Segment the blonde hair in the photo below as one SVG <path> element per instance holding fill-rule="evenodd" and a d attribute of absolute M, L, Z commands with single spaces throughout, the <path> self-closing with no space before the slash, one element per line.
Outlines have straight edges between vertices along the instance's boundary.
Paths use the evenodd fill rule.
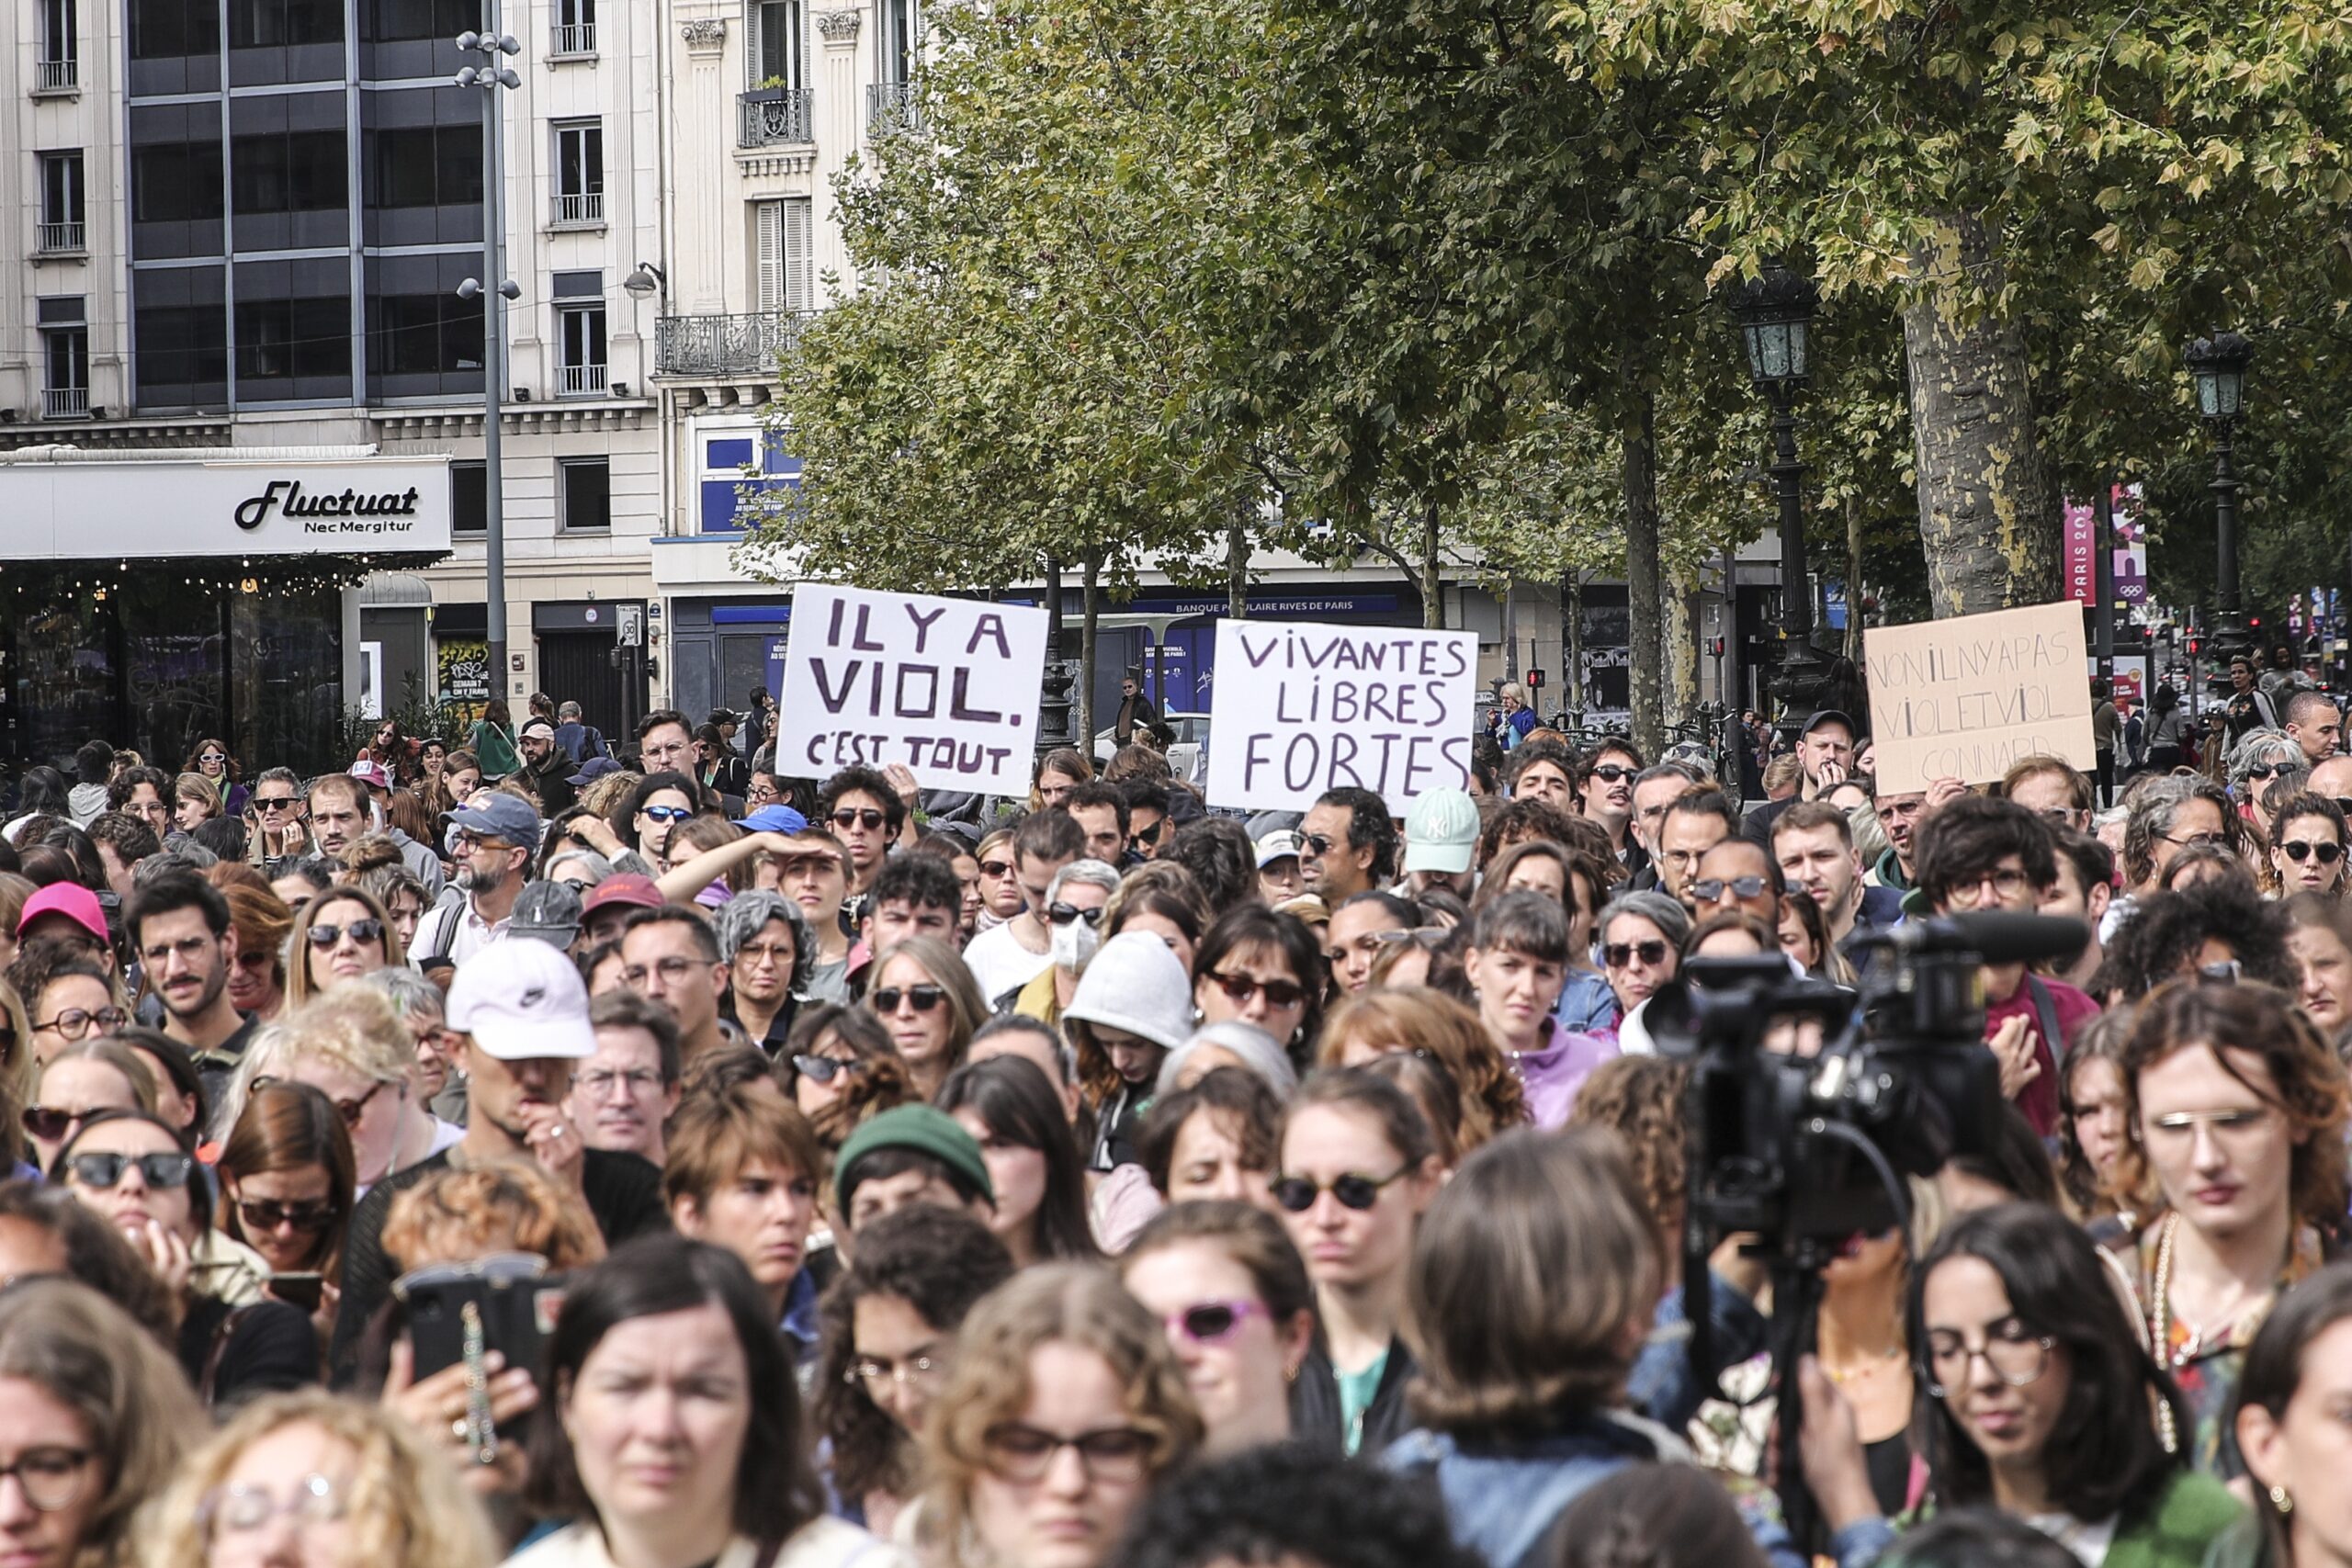
<path fill-rule="evenodd" d="M 525 1159 L 504 1159 L 465 1169 L 445 1168 L 401 1192 L 392 1201 L 382 1226 L 380 1247 L 404 1271 L 440 1262 L 467 1260 L 502 1250 L 539 1254 L 559 1272 L 601 1261 L 605 1250 L 601 1233 L 582 1200 L 558 1185 L 538 1165 Z"/>
<path fill-rule="evenodd" d="M 361 983 L 345 983 L 294 1007 L 292 979 L 288 978 L 288 1009 L 277 1021 L 263 1029 L 244 1055 L 215 1115 L 215 1125 L 223 1137 L 235 1125 L 257 1079 L 287 1076 L 298 1059 L 315 1059 L 378 1084 L 397 1085 L 407 1094 L 414 1084 L 415 1047 L 400 1009 L 381 989 Z M 350 896 L 353 890 L 340 886 L 307 904 L 305 915 L 325 899 Z M 387 927 L 387 944 L 398 941 Z"/>
<path fill-rule="evenodd" d="M 298 1008 L 323 995 L 324 988 L 310 974 L 315 953 L 310 944 L 310 934 L 322 908 L 336 902 L 356 902 L 383 927 L 381 942 L 388 968 L 404 964 L 406 957 L 401 939 L 385 905 L 375 894 L 353 883 L 343 883 L 325 890 L 308 901 L 294 918 L 288 950 L 288 973 L 285 984 L 286 1003 Z M 403 1051 L 413 1055 L 404 1033 L 401 1037 Z M 351 852 L 355 856 L 368 840 L 363 839 Z M 355 1066 L 353 1071 L 367 1071 Z M 367 1076 L 381 1077 L 369 1071 Z"/>
<path fill-rule="evenodd" d="M 199 773 L 182 773 L 175 777 L 173 794 L 175 803 L 181 800 L 194 800 L 204 806 L 208 818 L 221 816 L 222 804 L 220 792 L 213 780 Z"/>
<path fill-rule="evenodd" d="M 1106 1363 L 1125 1395 L 1125 1416 L 1153 1440 L 1148 1472 L 1154 1479 L 1185 1464 L 1200 1450 L 1204 1426 L 1162 1326 L 1102 1267 L 1083 1262 L 1033 1265 L 981 1300 L 961 1325 L 953 1369 L 932 1407 L 922 1439 L 930 1486 L 927 1530 L 937 1543 L 960 1543 L 973 1539 L 971 1488 L 988 1467 L 986 1434 L 1000 1425 L 1019 1419 L 1033 1393 L 1030 1362 L 1035 1350 L 1056 1342 L 1093 1352 Z"/>
<path fill-rule="evenodd" d="M 1346 998 L 1325 1018 L 1318 1040 L 1317 1061 L 1324 1067 L 1341 1066 L 1346 1045 L 1353 1039 L 1383 1054 L 1428 1052 L 1435 1055 L 1459 1086 L 1464 1111 L 1458 1139 L 1465 1155 L 1500 1134 L 1530 1121 L 1522 1085 L 1474 1011 L 1449 995 L 1421 987 L 1364 990 Z"/>
<path fill-rule="evenodd" d="M 343 1560 L 369 1568 L 490 1568 L 503 1556 L 487 1514 L 441 1453 L 428 1450 L 406 1423 L 377 1405 L 310 1389 L 263 1396 L 243 1406 L 226 1426 L 187 1459 L 141 1519 L 138 1538 L 138 1568 L 204 1568 L 210 1553 L 208 1502 L 252 1445 L 291 1426 L 314 1425 L 352 1449 L 356 1460 L 345 1498 L 347 1530 Z"/>

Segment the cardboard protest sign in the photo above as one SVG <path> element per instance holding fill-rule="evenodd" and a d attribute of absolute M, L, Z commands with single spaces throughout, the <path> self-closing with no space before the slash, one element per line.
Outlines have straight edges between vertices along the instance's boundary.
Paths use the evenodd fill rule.
<path fill-rule="evenodd" d="M 1476 637 L 1469 633 L 1304 623 L 1224 620 L 1217 625 L 1207 784 L 1211 805 L 1249 808 L 1304 809 L 1329 789 L 1354 786 L 1374 790 L 1401 817 L 1424 791 L 1466 782 L 1475 719 Z"/>
<path fill-rule="evenodd" d="M 2035 754 L 2059 757 L 2087 772 L 2096 766 L 2081 606 L 2062 603 L 1922 624 L 1870 629 L 1864 634 L 1877 786 L 1882 795 L 1922 790 L 1934 779 L 1951 776 L 1970 784 L 1996 781 L 2018 760 Z"/>
<path fill-rule="evenodd" d="M 780 692 L 778 772 L 821 780 L 845 766 L 906 764 L 923 787 L 1025 795 L 1035 751 L 1048 616 L 1044 609 L 810 584 L 796 591 Z"/>

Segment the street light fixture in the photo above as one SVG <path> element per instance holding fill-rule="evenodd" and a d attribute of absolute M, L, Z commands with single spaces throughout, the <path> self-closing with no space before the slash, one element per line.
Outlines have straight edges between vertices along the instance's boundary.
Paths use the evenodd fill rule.
<path fill-rule="evenodd" d="M 622 286 L 627 292 L 640 299 L 660 292 L 666 301 L 666 275 L 658 267 L 650 263 L 639 262 L 635 269 L 623 282 Z"/>
<path fill-rule="evenodd" d="M 497 31 L 497 0 L 488 6 L 490 31 L 465 31 L 454 40 L 461 51 L 481 56 L 481 64 L 464 66 L 454 77 L 457 85 L 482 90 L 483 140 L 482 273 L 464 280 L 456 292 L 462 300 L 482 299 L 485 338 L 484 371 L 485 582 L 486 631 L 494 694 L 504 694 L 510 683 L 504 558 L 502 430 L 505 357 L 505 321 L 502 302 L 516 299 L 521 290 L 511 278 L 504 278 L 501 257 L 503 241 L 501 126 L 503 112 L 499 91 L 519 89 L 523 79 L 501 59 L 518 55 L 522 46 L 514 37 Z M 499 280 L 490 296 L 483 289 L 492 279 Z"/>
<path fill-rule="evenodd" d="M 1781 626 L 1782 645 L 1775 685 L 1782 727 L 1793 730 L 1817 705 L 1826 663 L 1814 645 L 1813 598 L 1807 576 L 1802 486 L 1805 468 L 1797 456 L 1793 403 L 1809 376 L 1809 334 L 1818 296 L 1811 279 L 1772 260 L 1732 294 L 1727 304 L 1743 337 L 1753 379 L 1771 407 L 1775 458 L 1770 468 L 1778 491 L 1782 583 Z"/>
<path fill-rule="evenodd" d="M 2233 470 L 2233 430 L 2243 412 L 2245 374 L 2253 356 L 2253 345 L 2244 335 L 2226 331 L 2194 341 L 2186 357 L 2196 386 L 2199 412 L 2214 434 L 2216 475 L 2210 487 L 2215 498 L 2217 564 L 2214 624 L 2215 668 L 2226 671 L 2233 655 L 2251 652 L 2251 637 L 2240 604 L 2236 494 L 2239 488 Z"/>

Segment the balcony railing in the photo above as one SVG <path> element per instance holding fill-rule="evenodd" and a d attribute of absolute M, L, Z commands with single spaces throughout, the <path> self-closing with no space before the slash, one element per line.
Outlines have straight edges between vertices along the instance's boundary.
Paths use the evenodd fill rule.
<path fill-rule="evenodd" d="M 739 145 L 744 149 L 777 144 L 799 144 L 812 142 L 812 89 L 760 89 L 740 95 L 741 127 Z"/>
<path fill-rule="evenodd" d="M 605 220 L 603 192 L 580 194 L 559 194 L 555 199 L 554 222 L 559 225 L 590 225 L 602 223 Z"/>
<path fill-rule="evenodd" d="M 551 54 L 557 56 L 594 54 L 596 51 L 596 28 L 594 21 L 575 24 L 558 24 L 552 27 Z"/>
<path fill-rule="evenodd" d="M 78 60 L 69 58 L 61 60 L 37 60 L 33 91 L 38 94 L 67 92 L 78 89 Z"/>
<path fill-rule="evenodd" d="M 806 317 L 804 313 L 780 312 L 729 315 L 667 315 L 656 321 L 656 373 L 663 376 L 701 377 L 763 376 L 775 373 L 780 354 L 794 341 Z"/>
<path fill-rule="evenodd" d="M 44 389 L 42 395 L 43 417 L 48 420 L 86 419 L 91 416 L 90 395 L 86 388 Z"/>
<path fill-rule="evenodd" d="M 558 393 L 563 397 L 600 396 L 605 392 L 607 385 L 607 367 L 602 364 L 558 367 Z"/>
<path fill-rule="evenodd" d="M 65 221 L 42 221 L 37 225 L 37 243 L 39 254 L 47 254 L 79 253 L 86 249 L 85 224 L 81 220 Z"/>
<path fill-rule="evenodd" d="M 908 82 L 871 84 L 867 86 L 868 135 L 883 135 L 899 131 L 912 131 L 921 130 L 921 118 L 913 84 Z"/>

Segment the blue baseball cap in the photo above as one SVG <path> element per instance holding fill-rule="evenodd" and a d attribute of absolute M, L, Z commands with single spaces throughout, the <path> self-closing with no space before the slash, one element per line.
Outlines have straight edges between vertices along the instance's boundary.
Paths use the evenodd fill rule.
<path fill-rule="evenodd" d="M 771 804 L 758 808 L 735 824 L 751 831 L 772 831 L 791 835 L 804 831 L 809 824 L 804 815 L 792 807 L 780 804 Z"/>
<path fill-rule="evenodd" d="M 476 807 L 462 807 L 450 813 L 450 818 L 458 827 L 482 836 L 502 839 L 510 843 L 534 851 L 538 847 L 541 823 L 537 814 L 528 803 L 514 795 L 492 791 Z"/>
<path fill-rule="evenodd" d="M 608 757 L 596 757 L 589 760 L 582 764 L 579 772 L 568 777 L 568 782 L 576 786 L 584 786 L 608 774 L 621 771 L 621 764 Z"/>

